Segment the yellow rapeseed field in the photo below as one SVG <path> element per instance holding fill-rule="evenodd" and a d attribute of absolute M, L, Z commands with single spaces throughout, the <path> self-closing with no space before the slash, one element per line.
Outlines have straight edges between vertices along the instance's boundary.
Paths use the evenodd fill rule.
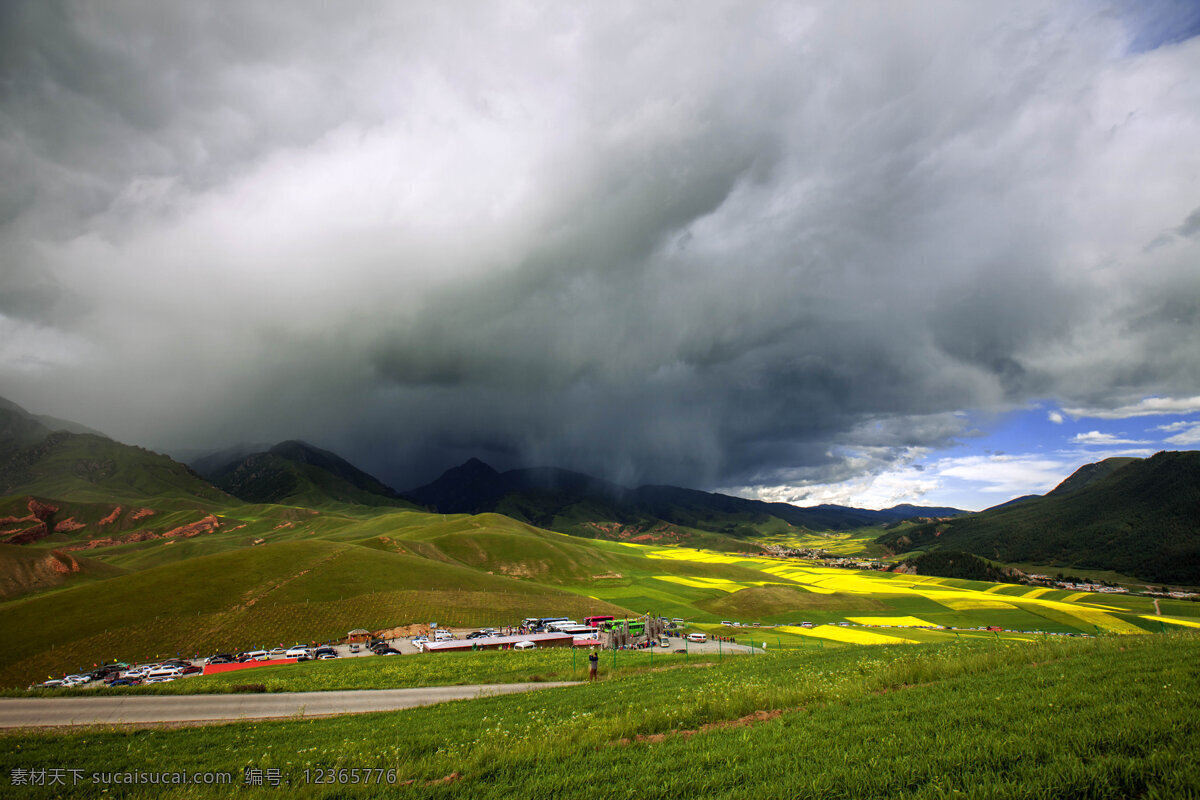
<path fill-rule="evenodd" d="M 1146 615 L 1140 615 L 1141 618 L 1155 622 L 1161 621 L 1166 623 L 1195 628 L 1200 628 L 1200 621 L 1194 620 L 1188 620 L 1164 616 Z"/>
<path fill-rule="evenodd" d="M 1077 592 L 1062 600 L 1045 599 L 1052 590 L 1041 587 L 1027 588 L 1009 584 L 997 584 L 982 590 L 957 586 L 951 580 L 932 576 L 904 575 L 866 570 L 852 570 L 821 566 L 809 561 L 782 561 L 773 558 L 712 552 L 690 548 L 659 548 L 631 543 L 624 543 L 649 558 L 710 564 L 731 564 L 762 571 L 764 581 L 737 581 L 718 578 L 669 575 L 656 576 L 659 580 L 693 588 L 711 589 L 730 594 L 745 588 L 793 584 L 815 594 L 862 596 L 886 600 L 908 596 L 930 600 L 949 610 L 960 612 L 1023 610 L 1052 620 L 1074 619 L 1081 628 L 1096 627 L 1103 631 L 1126 634 L 1146 633 L 1142 628 L 1117 616 L 1126 610 L 1096 602 L 1101 598 L 1086 592 Z M 821 634 L 822 629 L 795 629 L 805 636 L 848 641 L 856 637 L 862 643 L 882 635 L 836 628 Z M 893 617 L 852 617 L 863 624 L 924 626 L 934 624 L 916 617 L 900 615 Z M 1176 624 L 1200 627 L 1200 623 L 1180 621 Z"/>
<path fill-rule="evenodd" d="M 781 632 L 851 644 L 884 644 L 917 643 L 913 640 L 895 636 L 888 636 L 870 631 L 865 631 L 860 629 L 827 625 L 812 628 L 808 628 L 789 626 L 782 626 L 777 629 Z"/>
<path fill-rule="evenodd" d="M 921 627 L 934 625 L 931 623 L 913 616 L 893 616 L 889 617 L 871 616 L 855 616 L 846 618 L 850 621 L 866 625 L 881 626 L 900 626 L 911 627 L 916 626 Z"/>

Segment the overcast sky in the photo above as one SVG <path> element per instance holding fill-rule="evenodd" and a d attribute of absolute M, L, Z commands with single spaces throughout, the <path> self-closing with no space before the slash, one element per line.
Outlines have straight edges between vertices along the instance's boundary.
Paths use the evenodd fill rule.
<path fill-rule="evenodd" d="M 973 508 L 1046 487 L 1098 453 L 1186 448 L 1200 442 L 1200 13 L 1188 2 L 506 3 L 98 3 L 4 0 L 0 19 L 0 394 L 33 411 L 77 420 L 123 441 L 177 453 L 297 437 L 334 450 L 401 489 L 475 455 L 499 467 L 553 463 L 630 484 L 655 481 L 805 502 L 949 502 Z"/>

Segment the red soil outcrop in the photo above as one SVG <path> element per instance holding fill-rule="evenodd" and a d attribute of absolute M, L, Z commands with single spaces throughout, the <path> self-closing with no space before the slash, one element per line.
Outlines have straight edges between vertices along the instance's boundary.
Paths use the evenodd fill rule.
<path fill-rule="evenodd" d="M 76 544 L 66 545 L 61 549 L 70 551 L 91 549 L 158 539 L 189 538 L 219 529 L 220 521 L 215 515 L 210 514 L 197 522 L 187 524 L 161 533 L 150 530 L 139 531 L 121 536 L 99 538 Z"/>
<path fill-rule="evenodd" d="M 24 544 L 38 540 L 51 534 L 55 530 L 54 515 L 59 509 L 53 506 L 30 497 L 27 506 L 32 515 L 22 520 L 11 520 L 15 521 L 28 521 L 37 520 L 38 524 L 29 527 L 10 537 L 7 542 L 11 544 Z"/>
<path fill-rule="evenodd" d="M 70 555 L 59 550 L 53 550 L 48 554 L 47 563 L 51 570 L 59 574 L 66 575 L 80 572 L 81 568 L 77 560 Z"/>
<path fill-rule="evenodd" d="M 220 520 L 214 515 L 210 514 L 203 519 L 196 522 L 180 526 L 160 535 L 164 538 L 172 538 L 176 537 L 189 538 L 216 530 L 220 524 Z"/>

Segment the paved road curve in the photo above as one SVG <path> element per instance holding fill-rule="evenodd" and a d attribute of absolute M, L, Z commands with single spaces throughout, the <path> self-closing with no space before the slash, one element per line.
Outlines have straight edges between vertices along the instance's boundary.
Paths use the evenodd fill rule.
<path fill-rule="evenodd" d="M 573 685 L 569 682 L 524 683 L 396 689 L 264 694 L 167 695 L 49 698 L 0 698 L 0 728 L 112 724 L 189 722 L 320 716 L 401 709 L 447 701 Z"/>

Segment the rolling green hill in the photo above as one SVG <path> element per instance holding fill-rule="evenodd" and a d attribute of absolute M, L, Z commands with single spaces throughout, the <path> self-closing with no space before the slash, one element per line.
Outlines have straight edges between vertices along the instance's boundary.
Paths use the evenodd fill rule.
<path fill-rule="evenodd" d="M 957 519 L 925 524 L 882 535 L 877 541 L 899 552 L 936 549 L 960 550 L 1003 562 L 1015 562 L 1112 571 L 1152 581 L 1188 585 L 1200 585 L 1200 451 L 1162 452 L 1148 459 L 1113 459 L 1082 468 L 1049 494 Z"/>
<path fill-rule="evenodd" d="M 314 540 L 281 542 L 188 559 L 32 597 L 0 604 L 0 637 L 22 645 L 0 651 L 0 685 L 12 685 L 64 668 L 76 669 L 97 659 L 151 658 L 159 655 L 229 650 L 339 638 L 355 627 L 374 629 L 433 621 L 478 625 L 547 614 L 628 613 L 627 609 L 554 588 L 427 558 L 350 544 Z"/>
<path fill-rule="evenodd" d="M 82 503 L 112 502 L 136 504 L 152 499 L 157 507 L 201 506 L 214 508 L 230 503 L 233 499 L 169 457 L 137 447 L 122 444 L 98 435 L 55 432 L 47 435 L 38 442 L 25 445 L 11 439 L 0 443 L 0 497 L 10 495 L 33 495 Z"/>

